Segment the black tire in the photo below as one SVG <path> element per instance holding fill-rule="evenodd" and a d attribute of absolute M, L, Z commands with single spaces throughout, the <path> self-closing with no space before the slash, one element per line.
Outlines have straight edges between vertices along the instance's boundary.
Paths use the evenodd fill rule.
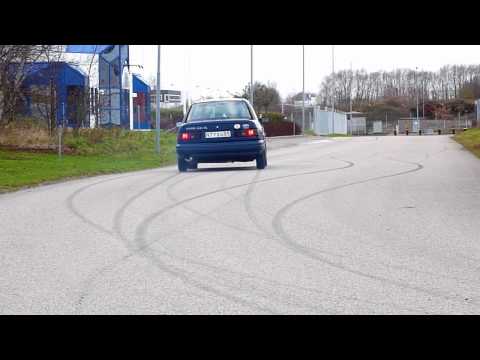
<path fill-rule="evenodd" d="M 188 162 L 188 167 L 189 169 L 193 169 L 194 170 L 198 168 L 198 162 L 194 161 L 193 161 L 189 163 Z"/>
<path fill-rule="evenodd" d="M 257 169 L 264 169 L 267 165 L 267 160 L 266 151 L 264 151 L 264 152 L 257 156 L 256 161 L 256 165 Z"/>
<path fill-rule="evenodd" d="M 179 172 L 186 172 L 188 167 L 186 162 L 183 157 L 178 157 L 177 161 L 178 167 Z"/>

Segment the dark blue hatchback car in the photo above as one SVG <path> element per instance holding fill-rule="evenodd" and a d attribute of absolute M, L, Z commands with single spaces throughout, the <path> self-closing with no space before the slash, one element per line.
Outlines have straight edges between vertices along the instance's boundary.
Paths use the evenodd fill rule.
<path fill-rule="evenodd" d="M 183 122 L 178 124 L 178 132 L 176 149 L 179 172 L 183 172 L 189 169 L 196 169 L 199 163 L 245 162 L 256 160 L 257 169 L 264 169 L 267 165 L 267 153 L 264 129 L 254 110 L 248 101 L 244 99 L 223 99 L 221 100 L 211 100 L 194 103 L 190 108 Z"/>

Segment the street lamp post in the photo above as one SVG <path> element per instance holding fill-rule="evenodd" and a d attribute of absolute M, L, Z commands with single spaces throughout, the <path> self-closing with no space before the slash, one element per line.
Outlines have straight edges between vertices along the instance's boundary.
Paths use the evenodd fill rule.
<path fill-rule="evenodd" d="M 252 108 L 254 105 L 253 103 L 254 99 L 254 91 L 253 86 L 254 88 L 253 81 L 253 45 L 250 46 L 251 58 L 251 71 L 250 88 L 250 101 Z"/>
<path fill-rule="evenodd" d="M 302 45 L 302 63 L 303 63 L 302 67 L 303 81 L 302 100 L 302 131 L 304 135 L 305 133 L 305 47 L 306 46 Z"/>
<path fill-rule="evenodd" d="M 156 93 L 156 150 L 157 154 L 160 154 L 160 88 L 161 90 L 160 83 L 160 63 L 161 49 L 161 45 L 157 45 L 157 71 L 156 88 L 157 86 Z"/>
<path fill-rule="evenodd" d="M 425 83 L 423 77 L 422 79 L 422 119 L 426 120 L 425 119 Z"/>
<path fill-rule="evenodd" d="M 352 133 L 351 129 L 353 122 L 352 123 L 353 118 L 352 101 L 352 93 L 353 75 L 352 64 L 350 61 L 350 65 L 351 79 L 352 79 L 350 85 L 350 100 L 349 98 L 350 106 L 350 133 Z"/>
<path fill-rule="evenodd" d="M 334 45 L 332 45 L 332 80 L 333 84 L 332 89 L 332 129 L 334 134 L 335 132 L 335 121 L 334 117 L 335 109 L 335 81 L 334 62 Z"/>
<path fill-rule="evenodd" d="M 417 75 L 418 67 L 416 67 L 415 76 L 415 83 L 416 101 L 416 117 L 419 133 L 421 130 L 421 128 L 419 118 L 419 101 L 418 90 L 417 79 Z"/>

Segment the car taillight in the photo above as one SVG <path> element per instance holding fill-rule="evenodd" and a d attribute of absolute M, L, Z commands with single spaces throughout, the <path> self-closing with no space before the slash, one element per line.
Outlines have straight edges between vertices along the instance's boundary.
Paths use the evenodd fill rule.
<path fill-rule="evenodd" d="M 257 133 L 256 129 L 247 129 L 243 130 L 242 134 L 243 136 L 252 137 L 257 135 Z"/>
<path fill-rule="evenodd" d="M 183 141 L 187 141 L 191 139 L 191 134 L 186 132 L 185 133 L 181 133 L 180 138 Z"/>

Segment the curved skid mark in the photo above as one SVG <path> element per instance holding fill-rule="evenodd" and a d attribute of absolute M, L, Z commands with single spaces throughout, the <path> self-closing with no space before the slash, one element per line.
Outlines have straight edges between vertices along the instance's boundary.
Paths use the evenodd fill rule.
<path fill-rule="evenodd" d="M 186 284 L 207 292 L 229 300 L 234 303 L 235 303 L 271 314 L 278 314 L 269 308 L 265 307 L 244 299 L 238 296 L 232 295 L 225 292 L 222 292 L 211 286 L 207 285 L 200 281 L 195 280 L 188 272 L 172 265 L 167 264 L 153 254 L 148 247 L 143 245 L 141 241 L 139 241 L 140 250 L 145 258 L 149 259 L 157 268 L 174 277 L 179 279 Z"/>
<path fill-rule="evenodd" d="M 394 265 L 380 261 L 378 261 L 377 264 L 382 265 L 388 268 L 402 270 L 416 274 L 423 274 L 428 275 L 432 277 L 448 279 L 458 281 L 471 281 L 471 279 L 460 277 L 451 276 L 438 274 L 431 272 L 415 269 L 402 265 Z M 308 222 L 303 221 L 303 219 L 297 219 L 295 222 L 305 228 L 308 228 L 314 231 L 319 231 L 319 229 Z M 323 250 L 313 247 L 309 247 L 308 250 L 327 254 L 341 258 L 345 258 L 347 256 L 327 252 Z M 257 207 L 255 211 L 261 212 L 266 215 L 272 218 L 275 217 L 275 214 L 267 211 L 265 209 L 261 209 Z M 375 245 L 368 243 L 364 241 L 360 241 L 360 243 L 381 249 L 384 248 L 379 245 Z M 462 255 L 457 254 L 461 257 Z"/>
<path fill-rule="evenodd" d="M 122 206 L 115 215 L 115 231 L 110 233 L 120 239 L 131 252 L 118 260 L 94 272 L 86 282 L 85 288 L 79 296 L 75 306 L 77 314 L 79 312 L 85 300 L 89 295 L 91 284 L 97 279 L 108 271 L 113 270 L 116 266 L 134 255 L 138 255 L 138 249 L 132 251 L 130 244 L 121 231 L 121 220 L 125 211 L 134 201 L 160 185 L 179 175 L 175 174 L 157 183 L 150 186 L 135 195 L 128 200 Z M 156 266 L 167 273 L 181 279 L 199 289 L 227 299 L 245 306 L 269 313 L 274 313 L 269 309 L 256 305 L 237 297 L 227 294 L 222 293 L 214 288 L 188 278 L 185 272 L 183 272 L 179 269 L 172 266 L 169 268 L 161 265 L 159 261 L 154 261 Z"/>
<path fill-rule="evenodd" d="M 182 200 L 172 205 L 165 207 L 149 216 L 138 226 L 135 232 L 135 241 L 137 242 L 138 246 L 136 251 L 141 251 L 162 270 L 172 275 L 180 278 L 184 281 L 202 289 L 208 291 L 208 289 L 221 296 L 218 291 L 195 281 L 187 276 L 179 269 L 168 265 L 156 258 L 149 248 L 152 244 L 157 242 L 159 240 L 155 240 L 149 243 L 145 241 L 145 237 L 148 226 L 157 217 L 164 213 L 191 201 L 222 192 L 226 190 L 234 189 L 247 186 L 252 182 L 249 182 L 211 191 Z M 317 170 L 303 173 L 280 176 L 256 181 L 258 183 L 260 183 L 288 178 L 295 176 L 319 173 L 324 172 L 344 169 L 354 166 L 352 162 L 345 161 L 348 165 L 346 166 L 330 169 Z M 246 302 L 242 299 L 236 299 L 239 301 Z M 264 308 L 261 310 L 270 310 Z M 231 298 L 233 301 L 235 298 Z"/>
<path fill-rule="evenodd" d="M 295 285 L 291 284 L 287 284 L 274 280 L 247 273 L 240 272 L 208 264 L 194 259 L 182 257 L 171 253 L 167 247 L 160 243 L 160 246 L 164 249 L 163 253 L 168 256 L 179 260 L 203 267 L 208 269 L 216 274 L 220 272 L 232 274 L 244 278 L 249 278 L 255 280 L 259 280 L 271 285 L 272 286 L 296 289 L 317 294 L 324 296 L 332 296 L 332 294 L 327 292 L 312 288 Z M 375 302 L 368 300 L 364 300 L 354 296 L 336 295 L 334 296 L 338 299 L 351 300 L 365 303 L 366 304 L 378 306 L 379 305 L 391 305 L 400 309 L 415 312 L 416 310 L 411 308 L 399 306 L 398 304 L 384 302 L 384 303 Z M 323 310 L 328 310 L 330 309 L 323 308 Z M 336 310 L 330 310 L 334 312 Z"/>
<path fill-rule="evenodd" d="M 147 228 L 152 221 L 159 216 L 166 212 L 183 205 L 184 204 L 189 202 L 216 194 L 227 190 L 245 187 L 245 186 L 249 186 L 252 182 L 234 185 L 223 189 L 214 190 L 199 194 L 195 196 L 183 199 L 176 203 L 165 207 L 147 217 L 140 223 L 135 232 L 137 241 L 141 240 L 141 242 L 146 234 Z M 343 161 L 349 164 L 342 167 L 312 171 L 301 173 L 268 178 L 259 180 L 252 183 L 261 183 L 279 180 L 292 177 L 319 173 L 332 171 L 345 169 L 354 166 L 354 163 L 346 161 Z M 156 240 L 152 242 L 147 244 L 143 244 L 144 247 L 154 243 L 159 240 Z"/>
<path fill-rule="evenodd" d="M 353 163 L 349 163 L 349 165 L 345 167 L 331 169 L 319 170 L 297 174 L 287 175 L 273 178 L 269 178 L 256 182 L 265 182 L 270 181 L 297 176 L 312 174 L 321 172 L 332 171 L 347 168 L 353 166 Z M 246 183 L 248 184 L 244 184 L 236 185 L 231 187 L 225 188 L 204 194 L 201 194 L 202 197 L 206 196 L 223 191 L 241 187 L 251 183 Z M 126 255 L 126 256 L 122 258 L 117 262 L 119 263 L 127 259 L 135 253 L 143 250 L 141 246 L 141 248 L 134 251 L 134 253 Z M 193 198 L 189 198 L 191 199 L 186 199 L 181 201 L 182 204 L 188 201 L 193 200 Z M 107 270 L 113 267 L 110 265 L 103 269 Z M 88 218 L 87 220 L 92 226 L 98 225 L 88 221 Z M 106 231 L 111 234 L 109 230 L 102 228 L 103 231 Z M 81 299 L 85 299 L 85 294 L 82 295 Z M 199 198 L 199 196 L 195 196 L 194 199 Z M 175 183 L 168 188 L 175 186 Z M 167 210 L 173 208 L 169 206 Z M 117 230 L 119 229 L 121 230 L 119 226 L 117 226 Z M 165 212 L 165 209 L 160 211 Z M 175 207 L 179 204 L 177 204 L 173 207 Z M 122 236 L 120 231 L 120 237 Z M 124 211 L 126 207 L 122 210 Z M 134 202 L 130 201 L 129 203 Z"/>
<path fill-rule="evenodd" d="M 263 235 L 262 233 L 243 228 L 234 224 L 230 224 L 222 220 L 213 218 L 208 214 L 212 213 L 219 208 L 225 206 L 225 204 L 220 205 L 218 208 L 214 209 L 214 211 L 207 214 L 203 212 L 197 210 L 184 204 L 182 207 L 187 210 L 194 214 L 207 219 L 214 222 L 216 225 L 220 224 L 232 229 L 240 231 L 243 233 L 249 233 L 255 235 Z M 171 189 L 167 190 L 167 194 L 170 200 L 175 203 L 179 201 L 179 199 L 175 197 L 172 193 Z M 223 186 L 219 190 L 229 194 L 232 198 L 233 201 L 238 200 L 238 198 L 229 193 L 224 181 Z M 230 176 L 226 177 L 227 180 Z"/>
<path fill-rule="evenodd" d="M 408 163 L 416 166 L 416 168 L 393 174 L 375 177 L 329 188 L 306 195 L 287 204 L 277 212 L 272 222 L 273 227 L 281 243 L 288 248 L 295 252 L 320 262 L 341 270 L 372 280 L 383 282 L 402 288 L 408 289 L 443 298 L 450 300 L 458 301 L 459 299 L 435 290 L 428 290 L 417 286 L 406 284 L 400 281 L 389 279 L 382 276 L 374 275 L 343 265 L 320 256 L 313 252 L 307 247 L 301 245 L 292 240 L 283 227 L 283 219 L 288 211 L 298 204 L 306 200 L 313 198 L 322 194 L 351 186 L 357 185 L 379 180 L 403 175 L 415 172 L 423 169 L 423 165 L 416 163 Z M 402 161 L 392 159 L 390 160 L 406 163 Z"/>
<path fill-rule="evenodd" d="M 76 190 L 69 195 L 66 200 L 67 208 L 76 216 L 89 225 L 95 228 L 100 231 L 112 236 L 114 236 L 114 232 L 110 230 L 105 228 L 98 224 L 92 221 L 86 217 L 75 207 L 74 200 L 78 195 L 82 193 L 86 190 L 101 184 L 117 180 L 140 175 L 135 173 L 131 173 L 131 174 L 120 176 L 114 178 L 102 180 L 82 187 Z M 144 175 L 153 175 L 148 173 Z"/>
<path fill-rule="evenodd" d="M 123 241 L 126 246 L 128 250 L 132 250 L 127 239 L 125 237 L 122 232 L 122 219 L 126 210 L 131 204 L 144 195 L 149 192 L 171 179 L 179 176 L 178 173 L 170 176 L 144 189 L 135 195 L 129 198 L 116 212 L 114 216 L 114 223 L 113 232 L 119 239 Z"/>
<path fill-rule="evenodd" d="M 138 176 L 140 174 L 134 173 L 126 175 L 104 180 L 91 184 L 85 186 L 73 192 L 66 200 L 68 209 L 83 221 L 93 227 L 113 237 L 118 238 L 125 244 L 128 250 L 132 250 L 129 243 L 123 235 L 121 229 L 121 219 L 127 207 L 138 198 L 159 185 L 158 183 L 145 189 L 135 196 L 127 201 L 115 215 L 114 227 L 114 231 L 105 228 L 100 225 L 95 223 L 84 216 L 74 205 L 74 199 L 81 193 L 90 188 L 103 183 L 134 176 Z M 98 270 L 88 278 L 86 287 L 87 289 L 82 291 L 76 303 L 76 310 L 79 310 L 88 294 L 88 289 L 94 281 L 99 277 L 109 270 L 113 270 L 114 267 L 137 253 L 139 249 L 137 249 L 114 262 Z M 190 177 L 186 177 L 179 182 L 189 179 L 194 178 L 197 176 L 192 176 Z M 167 190 L 170 190 L 180 182 L 174 184 L 169 186 Z M 220 191 L 227 191 L 233 187 L 220 189 Z M 179 174 L 175 174 L 165 180 L 166 181 L 171 178 L 176 176 Z M 149 172 L 145 175 L 151 175 Z"/>
<path fill-rule="evenodd" d="M 122 217 L 125 210 L 132 202 L 149 191 L 150 191 L 174 177 L 178 176 L 178 174 L 174 174 L 163 179 L 159 182 L 153 185 L 148 187 L 128 200 L 116 213 L 114 219 L 114 231 L 111 231 L 91 222 L 87 218 L 87 222 L 91 225 L 96 227 L 109 234 L 115 238 L 123 241 L 128 250 L 130 250 L 128 242 L 123 236 L 120 231 L 119 219 Z M 84 301 L 89 296 L 90 288 L 94 281 L 108 271 L 114 268 L 117 262 L 114 262 L 96 270 L 88 276 L 75 304 L 75 311 L 78 313 Z M 127 254 L 119 260 L 123 261 L 129 258 L 133 254 Z M 82 191 L 88 188 L 86 186 Z M 99 183 L 95 183 L 94 185 Z"/>

